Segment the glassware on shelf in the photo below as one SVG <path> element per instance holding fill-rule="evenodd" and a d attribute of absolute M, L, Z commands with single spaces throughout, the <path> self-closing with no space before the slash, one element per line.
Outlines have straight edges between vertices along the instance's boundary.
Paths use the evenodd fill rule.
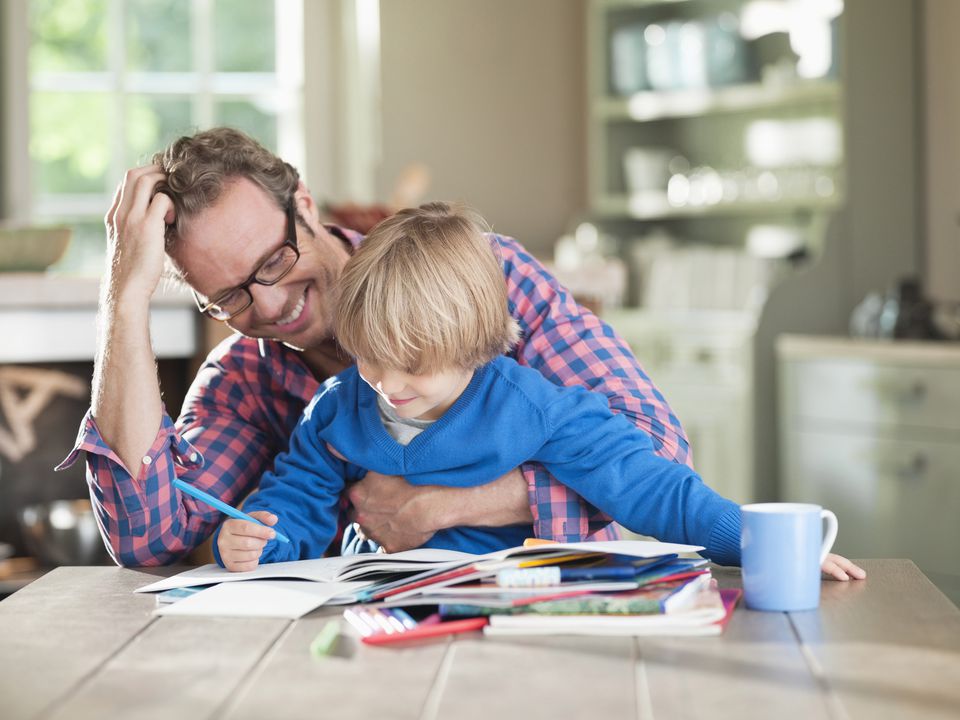
<path fill-rule="evenodd" d="M 646 65 L 646 43 L 644 37 L 645 24 L 634 23 L 617 28 L 611 35 L 611 60 L 610 71 L 611 87 L 615 93 L 625 96 L 648 89 Z"/>

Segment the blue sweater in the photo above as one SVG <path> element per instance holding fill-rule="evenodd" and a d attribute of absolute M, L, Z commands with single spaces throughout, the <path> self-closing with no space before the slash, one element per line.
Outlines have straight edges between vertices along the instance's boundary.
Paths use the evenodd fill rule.
<path fill-rule="evenodd" d="M 264 474 L 258 490 L 244 502 L 244 511 L 268 510 L 278 516 L 277 528 L 290 538 L 290 544 L 269 541 L 261 557 L 261 563 L 321 557 L 336 533 L 339 499 L 346 483 L 362 478 L 368 468 L 386 475 L 403 476 L 410 484 L 470 487 L 489 483 L 528 460 L 542 463 L 556 478 L 629 530 L 665 541 L 703 545 L 705 555 L 717 563 L 739 565 L 740 507 L 708 488 L 691 468 L 656 456 L 650 438 L 621 415 L 613 413 L 602 396 L 580 387 L 555 386 L 536 371 L 500 356 L 476 371 L 463 394 L 441 418 L 405 446 L 396 442 L 384 428 L 377 408 L 377 396 L 353 367 L 323 383 L 292 435 L 288 450 L 277 457 L 273 471 Z M 530 525 L 502 527 L 461 527 L 438 531 L 425 546 L 481 553 L 518 545 L 533 533 Z M 325 448 L 328 441 L 352 462 L 341 461 Z M 222 565 L 215 538 L 214 553 Z"/>

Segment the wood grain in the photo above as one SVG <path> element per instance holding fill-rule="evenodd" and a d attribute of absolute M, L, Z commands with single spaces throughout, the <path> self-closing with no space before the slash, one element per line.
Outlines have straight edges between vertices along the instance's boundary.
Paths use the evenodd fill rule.
<path fill-rule="evenodd" d="M 764 613 L 738 608 L 723 636 L 702 638 L 599 638 L 581 637 L 487 638 L 473 634 L 387 647 L 364 647 L 346 624 L 332 655 L 312 658 L 309 643 L 340 610 L 326 607 L 294 623 L 285 620 L 169 617 L 152 619 L 155 598 L 130 592 L 158 576 L 177 572 L 176 567 L 146 572 L 114 568 L 59 568 L 0 604 L 0 715 L 5 720 L 33 718 L 190 718 L 273 719 L 312 717 L 442 719 L 564 717 L 758 719 L 957 718 L 960 703 L 960 612 L 908 560 L 863 561 L 870 577 L 864 582 L 823 582 L 820 611 L 801 613 Z M 718 568 L 714 571 L 722 587 L 739 585 L 739 570 Z"/>
<path fill-rule="evenodd" d="M 847 717 L 873 720 L 911 718 L 940 718 L 956 720 L 960 715 L 960 611 L 908 560 L 858 560 L 869 575 L 865 581 L 845 583 L 824 581 L 819 612 L 790 613 L 790 619 L 811 665 L 811 671 L 821 679 L 833 701 L 844 708 Z"/>

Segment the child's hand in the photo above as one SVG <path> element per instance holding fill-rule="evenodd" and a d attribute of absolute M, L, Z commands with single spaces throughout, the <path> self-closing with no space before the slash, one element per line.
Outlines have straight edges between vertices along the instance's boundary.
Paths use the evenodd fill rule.
<path fill-rule="evenodd" d="M 864 570 L 849 560 L 844 557 L 832 553 L 827 555 L 825 560 L 821 568 L 823 575 L 829 579 L 833 579 L 841 581 L 847 581 L 852 578 L 857 579 L 866 579 L 866 574 Z"/>
<path fill-rule="evenodd" d="M 218 537 L 218 547 L 220 555 L 226 569 L 232 572 L 241 572 L 253 570 L 258 566 L 261 553 L 267 542 L 275 537 L 275 532 L 268 527 L 247 521 L 232 518 L 226 520 Z M 249 515 L 269 526 L 276 524 L 278 518 L 268 511 L 252 511 Z"/>

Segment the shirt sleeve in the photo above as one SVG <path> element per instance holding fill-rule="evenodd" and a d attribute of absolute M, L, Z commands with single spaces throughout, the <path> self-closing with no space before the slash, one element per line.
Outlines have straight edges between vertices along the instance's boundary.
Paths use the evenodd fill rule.
<path fill-rule="evenodd" d="M 612 414 L 599 397 L 578 388 L 562 392 L 547 412 L 549 440 L 536 455 L 559 480 L 630 530 L 664 541 L 704 546 L 703 554 L 715 562 L 725 565 L 740 565 L 740 510 L 737 504 L 724 498 L 707 486 L 691 468 L 656 455 L 650 438 L 627 421 L 623 415 Z"/>
<path fill-rule="evenodd" d="M 252 489 L 279 449 L 256 398 L 258 394 L 238 367 L 230 369 L 221 362 L 208 360 L 199 372 L 185 399 L 183 413 L 175 425 L 164 409 L 159 430 L 153 443 L 136 468 L 127 468 L 103 438 L 90 411 L 83 420 L 75 447 L 58 469 L 72 465 L 82 451 L 86 453 L 86 472 L 91 499 L 102 535 L 113 560 L 122 566 L 148 566 L 175 563 L 205 540 L 216 528 L 220 520 L 219 512 L 205 503 L 183 494 L 171 484 L 176 476 L 234 506 Z"/>
<path fill-rule="evenodd" d="M 273 528 L 288 537 L 290 543 L 283 543 L 277 539 L 269 540 L 260 557 L 260 563 L 278 562 L 322 557 L 338 529 L 338 509 L 347 471 L 347 463 L 332 455 L 327 449 L 318 429 L 322 422 L 317 420 L 318 404 L 334 401 L 319 393 L 309 404 L 291 436 L 289 449 L 278 456 L 272 470 L 265 473 L 260 481 L 259 489 L 248 497 L 243 506 L 245 512 L 267 510 L 279 518 Z M 217 543 L 222 526 L 216 532 L 213 547 L 217 562 L 223 566 Z"/>
<path fill-rule="evenodd" d="M 661 394 L 644 371 L 624 340 L 608 325 L 574 301 L 567 290 L 512 238 L 494 236 L 504 266 L 511 312 L 520 324 L 522 336 L 514 354 L 518 362 L 535 369 L 556 385 L 579 385 L 604 395 L 611 410 L 622 415 L 650 437 L 654 454 L 676 463 L 690 465 L 692 461 L 689 445 L 680 423 Z M 563 541 L 616 538 L 616 532 L 607 516 L 554 478 L 540 464 L 528 463 L 522 467 L 527 482 L 536 536 Z"/>

